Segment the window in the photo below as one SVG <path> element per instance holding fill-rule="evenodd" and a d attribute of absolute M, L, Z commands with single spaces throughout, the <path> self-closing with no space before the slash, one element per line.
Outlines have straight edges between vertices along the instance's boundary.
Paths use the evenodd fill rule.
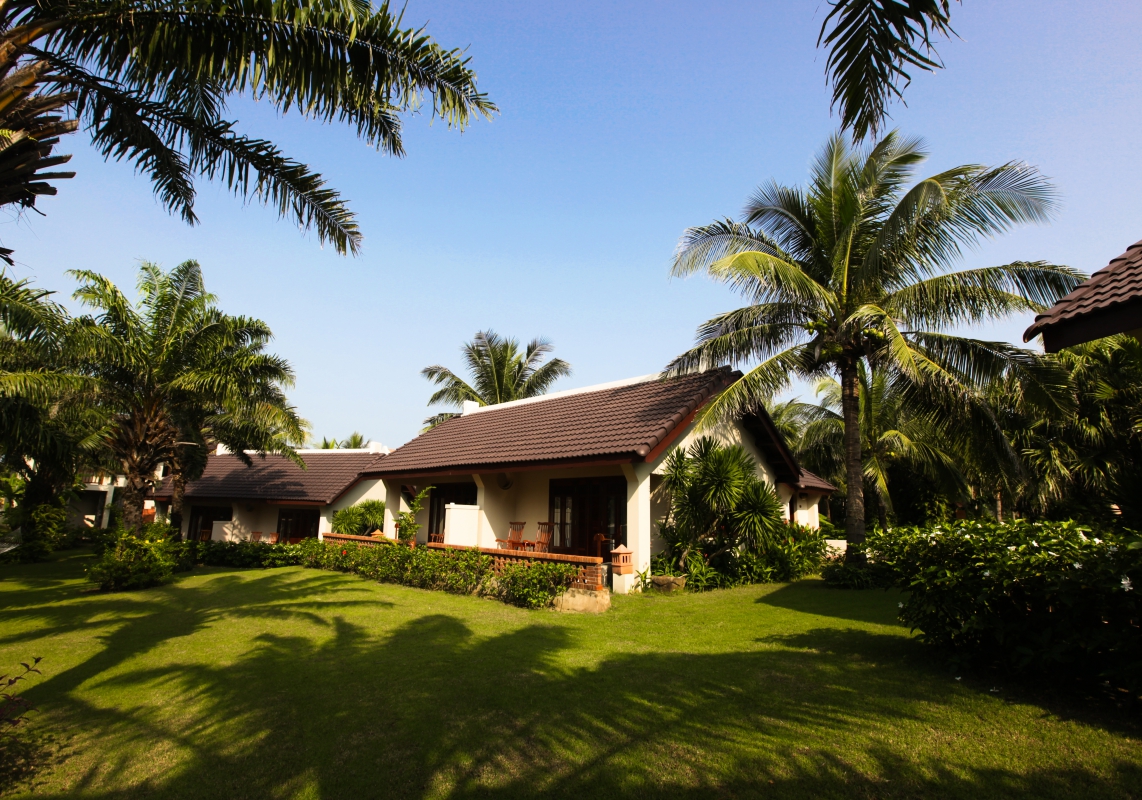
<path fill-rule="evenodd" d="M 608 560 L 610 550 L 625 542 L 626 504 L 627 483 L 624 477 L 601 477 L 550 481 L 549 495 L 550 520 L 553 525 L 553 548 L 560 551 L 583 555 L 599 555 Z"/>
<path fill-rule="evenodd" d="M 214 521 L 232 521 L 232 506 L 191 506 L 190 524 L 187 534 L 187 540 L 207 541 L 212 538 L 213 525 Z"/>
<path fill-rule="evenodd" d="M 300 508 L 283 508 L 279 510 L 277 528 L 278 542 L 294 541 L 317 536 L 320 515 L 318 509 Z"/>

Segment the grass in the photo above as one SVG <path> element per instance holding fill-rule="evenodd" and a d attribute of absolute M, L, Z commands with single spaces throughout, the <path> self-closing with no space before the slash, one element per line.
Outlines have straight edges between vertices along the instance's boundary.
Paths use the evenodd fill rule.
<path fill-rule="evenodd" d="M 0 567 L 0 668 L 42 654 L 44 674 L 26 693 L 41 710 L 26 730 L 34 746 L 20 754 L 10 742 L 7 788 L 11 794 L 92 798 L 487 797 L 534 795 L 593 797 L 1110 797 L 1142 797 L 1142 735 L 1130 714 L 1095 702 L 1040 700 L 1017 688 L 957 676 L 932 660 L 895 620 L 897 597 L 881 592 L 839 592 L 814 580 L 697 595 L 617 598 L 610 614 L 589 617 L 525 611 L 489 601 L 370 583 L 354 576 L 301 569 L 196 571 L 161 589 L 104 595 L 87 591 L 81 576 L 91 556 L 72 553 L 51 564 Z"/>

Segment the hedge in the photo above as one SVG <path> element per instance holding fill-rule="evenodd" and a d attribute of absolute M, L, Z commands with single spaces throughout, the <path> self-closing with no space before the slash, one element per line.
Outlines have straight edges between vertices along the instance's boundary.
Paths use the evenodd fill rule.
<path fill-rule="evenodd" d="M 902 604 L 899 618 L 919 633 L 922 641 L 949 652 L 956 663 L 996 667 L 1015 674 L 1067 675 L 1104 680 L 1135 691 L 1142 690 L 1142 600 L 1137 589 L 1142 580 L 1142 540 L 1130 533 L 1096 531 L 1074 522 L 1017 522 L 1006 524 L 967 522 L 931 529 L 901 528 L 870 534 L 866 548 L 872 562 L 891 575 L 894 584 L 908 593 Z"/>
<path fill-rule="evenodd" d="M 184 542 L 158 536 L 157 531 L 140 538 L 121 533 L 114 544 L 107 547 L 100 561 L 88 571 L 88 577 L 106 591 L 151 587 L 169 580 L 174 572 L 192 569 L 195 565 L 252 568 L 295 566 L 350 572 L 372 580 L 458 594 L 490 596 L 515 605 L 532 608 L 547 607 L 571 582 L 577 570 L 573 566 L 538 563 L 513 567 L 497 578 L 492 571 L 493 559 L 476 551 L 443 551 L 386 542 L 368 545 L 307 539 L 298 544 L 269 544 L 249 542 Z"/>

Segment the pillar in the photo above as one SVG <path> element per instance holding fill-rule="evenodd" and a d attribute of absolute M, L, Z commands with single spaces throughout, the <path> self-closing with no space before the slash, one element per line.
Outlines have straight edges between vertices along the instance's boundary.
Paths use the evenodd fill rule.
<path fill-rule="evenodd" d="M 627 546 L 632 552 L 631 559 L 636 573 L 648 570 L 650 565 L 652 527 L 650 478 L 652 471 L 652 464 L 623 464 L 623 469 L 627 482 Z M 637 575 L 614 576 L 613 586 L 615 593 L 624 594 L 633 590 L 638 580 Z"/>

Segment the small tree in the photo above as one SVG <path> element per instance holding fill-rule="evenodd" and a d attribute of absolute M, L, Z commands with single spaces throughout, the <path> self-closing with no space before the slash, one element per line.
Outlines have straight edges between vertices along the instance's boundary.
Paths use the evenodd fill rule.
<path fill-rule="evenodd" d="M 667 458 L 662 487 L 670 496 L 670 514 L 659 526 L 680 566 L 685 567 L 692 552 L 702 552 L 709 560 L 734 550 L 759 551 L 771 543 L 785 530 L 781 503 L 770 486 L 758 477 L 756 462 L 740 445 L 722 446 L 708 436 L 694 442 L 688 452 L 678 447 Z"/>
<path fill-rule="evenodd" d="M 396 523 L 398 540 L 408 543 L 414 542 L 421 527 L 416 518 L 423 508 L 423 504 L 434 487 L 428 486 L 423 489 L 413 498 L 408 503 L 408 510 L 397 515 Z"/>

